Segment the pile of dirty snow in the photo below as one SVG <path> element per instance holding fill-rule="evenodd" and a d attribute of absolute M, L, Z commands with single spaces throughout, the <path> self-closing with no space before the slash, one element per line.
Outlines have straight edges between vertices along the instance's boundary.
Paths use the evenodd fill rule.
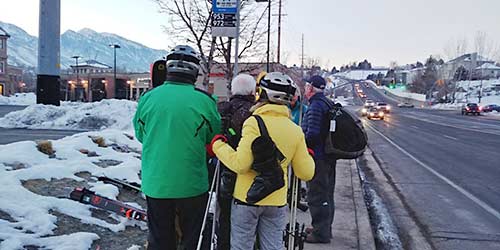
<path fill-rule="evenodd" d="M 0 127 L 11 128 L 50 129 L 73 130 L 96 130 L 107 129 L 132 130 L 132 120 L 137 107 L 137 103 L 132 101 L 112 99 L 106 99 L 99 102 L 84 103 L 78 102 L 62 102 L 60 106 L 46 105 L 38 104 L 29 106 L 23 110 L 12 112 L 0 119 Z"/>
<path fill-rule="evenodd" d="M 0 105 L 18 105 L 22 106 L 36 104 L 36 97 L 35 93 L 15 93 L 14 95 L 10 96 L 4 96 L 0 95 Z"/>

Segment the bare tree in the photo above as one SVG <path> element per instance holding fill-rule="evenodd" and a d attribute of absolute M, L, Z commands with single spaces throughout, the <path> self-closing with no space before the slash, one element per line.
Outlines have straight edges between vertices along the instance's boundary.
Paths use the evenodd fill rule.
<path fill-rule="evenodd" d="M 444 53 L 448 60 L 451 60 L 463 55 L 467 52 L 468 44 L 467 39 L 464 37 L 455 40 L 451 40 L 445 45 L 444 49 Z"/>
<path fill-rule="evenodd" d="M 202 58 L 203 70 L 205 77 L 204 84 L 208 83 L 208 78 L 212 65 L 214 59 L 223 59 L 226 65 L 225 72 L 228 80 L 232 79 L 232 64 L 231 64 L 233 45 L 233 38 L 216 38 L 211 36 L 212 0 L 151 0 L 157 4 L 160 12 L 168 16 L 169 24 L 163 26 L 165 31 L 170 37 L 172 43 L 184 42 L 188 44 L 193 45 L 198 49 Z M 267 32 L 263 22 L 266 11 L 266 6 L 247 0 L 242 0 L 240 7 L 240 48 L 237 55 L 241 59 L 258 57 L 262 51 L 258 50 L 265 38 L 264 34 Z"/>
<path fill-rule="evenodd" d="M 448 79 L 451 81 L 447 81 L 452 94 L 452 102 L 454 103 L 456 99 L 457 81 L 463 78 L 462 73 L 467 71 L 459 70 L 460 67 L 463 67 L 463 65 L 456 63 L 449 63 L 441 66 L 439 76 L 444 79 Z M 467 52 L 468 46 L 468 41 L 464 36 L 455 40 L 450 40 L 447 44 L 444 49 L 444 53 L 448 60 L 452 60 L 459 57 L 463 55 Z"/>
<path fill-rule="evenodd" d="M 499 48 L 497 44 L 490 40 L 485 32 L 478 31 L 474 39 L 474 45 L 475 51 L 482 61 L 486 61 L 491 60 L 496 56 L 497 56 L 499 52 Z M 483 82 L 484 77 L 482 68 L 479 70 L 480 88 L 478 95 L 478 102 L 480 103 L 482 98 Z M 474 65 L 474 67 L 481 66 L 483 65 Z M 473 73 L 474 69 L 471 69 L 471 74 Z"/>

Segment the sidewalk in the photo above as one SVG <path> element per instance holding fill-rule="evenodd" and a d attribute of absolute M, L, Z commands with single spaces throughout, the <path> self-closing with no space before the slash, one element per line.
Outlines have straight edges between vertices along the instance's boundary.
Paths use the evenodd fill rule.
<path fill-rule="evenodd" d="M 333 238 L 330 244 L 306 244 L 304 250 L 333 250 L 331 249 L 348 250 L 352 249 L 361 250 L 375 250 L 375 245 L 373 236 L 369 221 L 368 213 L 364 201 L 358 172 L 355 161 L 351 160 L 340 160 L 337 162 L 336 173 L 335 204 L 336 208 L 333 226 Z M 298 215 L 298 220 L 300 224 L 305 223 L 306 227 L 310 226 L 310 216 L 309 212 L 304 213 L 299 210 Z"/>

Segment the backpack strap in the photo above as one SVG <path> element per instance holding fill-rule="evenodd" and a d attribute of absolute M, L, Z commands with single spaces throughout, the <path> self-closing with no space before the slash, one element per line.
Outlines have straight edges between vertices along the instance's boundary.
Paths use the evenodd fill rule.
<path fill-rule="evenodd" d="M 268 133 L 268 131 L 264 122 L 262 118 L 258 115 L 253 115 L 253 116 L 257 121 L 259 128 L 259 129 L 261 136 L 270 137 Z"/>
<path fill-rule="evenodd" d="M 341 115 L 337 112 L 339 112 L 339 110 L 336 106 L 335 103 L 331 102 L 328 101 L 322 98 L 320 98 L 321 101 L 327 105 L 328 109 L 327 114 L 329 115 L 329 119 L 332 120 L 334 120 L 337 116 Z"/>
<path fill-rule="evenodd" d="M 268 131 L 264 122 L 262 118 L 258 115 L 252 115 L 257 121 L 259 128 L 259 129 L 261 136 L 268 137 L 276 147 L 278 155 L 277 156 L 279 161 L 281 162 L 286 159 L 283 153 L 281 152 L 269 135 Z"/>

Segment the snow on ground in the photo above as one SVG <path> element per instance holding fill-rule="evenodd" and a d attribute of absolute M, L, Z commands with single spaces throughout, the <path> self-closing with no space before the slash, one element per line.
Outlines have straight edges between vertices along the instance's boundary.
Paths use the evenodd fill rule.
<path fill-rule="evenodd" d="M 0 95 L 0 105 L 29 105 L 36 104 L 36 97 L 35 93 L 15 93 L 14 95 L 10 96 L 4 96 Z"/>
<path fill-rule="evenodd" d="M 426 102 L 426 96 L 422 94 L 420 94 L 408 92 L 406 90 L 398 89 L 400 88 L 392 89 L 391 89 L 385 86 L 383 86 L 383 89 L 388 92 L 399 97 L 412 99 L 414 100 Z"/>
<path fill-rule="evenodd" d="M 458 103 L 445 103 L 441 104 L 436 104 L 430 107 L 433 109 L 446 110 L 460 110 L 463 105 L 464 104 Z"/>
<path fill-rule="evenodd" d="M 56 152 L 55 157 L 51 158 L 37 150 L 36 143 L 31 141 L 24 141 L 0 146 L 0 193 L 0 249 L 23 249 L 24 246 L 31 245 L 44 249 L 63 250 L 85 250 L 90 249 L 92 243 L 101 237 L 95 232 L 74 232 L 55 235 L 59 218 L 54 215 L 54 211 L 78 220 L 82 223 L 117 232 L 123 231 L 128 227 L 139 226 L 143 231 L 147 228 L 145 223 L 129 220 L 113 214 L 108 216 L 118 223 L 111 223 L 106 220 L 93 217 L 89 206 L 66 198 L 37 194 L 27 189 L 23 184 L 30 180 L 43 179 L 51 183 L 55 180 L 66 178 L 72 179 L 78 183 L 87 183 L 92 190 L 99 194 L 115 200 L 119 192 L 115 186 L 99 182 L 93 177 L 104 176 L 140 183 L 139 177 L 141 144 L 130 136 L 119 130 L 105 130 L 98 132 L 88 132 L 75 135 L 51 142 Z M 104 138 L 108 147 L 99 147 L 89 136 L 100 136 Z M 94 164 L 101 160 L 114 160 L 119 164 L 111 166 L 104 167 Z M 57 186 L 51 184 L 48 189 L 60 188 L 57 192 L 69 193 L 75 187 Z M 85 149 L 96 153 L 97 157 L 91 157 L 79 151 Z M 77 173 L 89 172 L 91 176 L 87 180 Z M 138 249 L 130 244 L 131 249 Z M 129 149 L 124 151 L 116 148 Z M 137 203 L 132 205 L 140 207 Z"/>
<path fill-rule="evenodd" d="M 108 128 L 124 130 L 132 130 L 132 119 L 135 113 L 137 107 L 137 103 L 132 101 L 112 99 L 107 99 L 99 102 L 86 103 L 74 102 L 62 102 L 60 106 L 45 105 L 39 104 L 31 105 L 23 110 L 12 112 L 0 119 L 0 127 L 11 128 L 50 129 L 77 130 L 96 130 Z"/>
<path fill-rule="evenodd" d="M 381 73 L 384 75 L 386 75 L 388 71 L 387 69 L 381 69 L 379 70 L 351 70 L 344 72 L 336 73 L 335 76 L 346 77 L 344 78 L 355 80 L 365 80 L 369 75 L 373 74 L 377 74 Z"/>
<path fill-rule="evenodd" d="M 476 103 L 480 100 L 478 99 L 481 83 L 483 87 L 483 91 L 482 98 L 480 105 L 496 104 L 500 105 L 500 92 L 497 86 L 500 86 L 500 79 L 492 79 L 494 80 L 472 81 L 461 81 L 457 83 L 458 90 L 466 91 L 468 92 L 457 92 L 455 96 L 458 103 L 474 102 Z"/>
<path fill-rule="evenodd" d="M 335 103 L 340 103 L 343 107 L 347 106 L 351 106 L 355 104 L 353 104 L 353 99 L 352 97 L 346 98 L 343 96 L 337 96 L 334 100 Z"/>

